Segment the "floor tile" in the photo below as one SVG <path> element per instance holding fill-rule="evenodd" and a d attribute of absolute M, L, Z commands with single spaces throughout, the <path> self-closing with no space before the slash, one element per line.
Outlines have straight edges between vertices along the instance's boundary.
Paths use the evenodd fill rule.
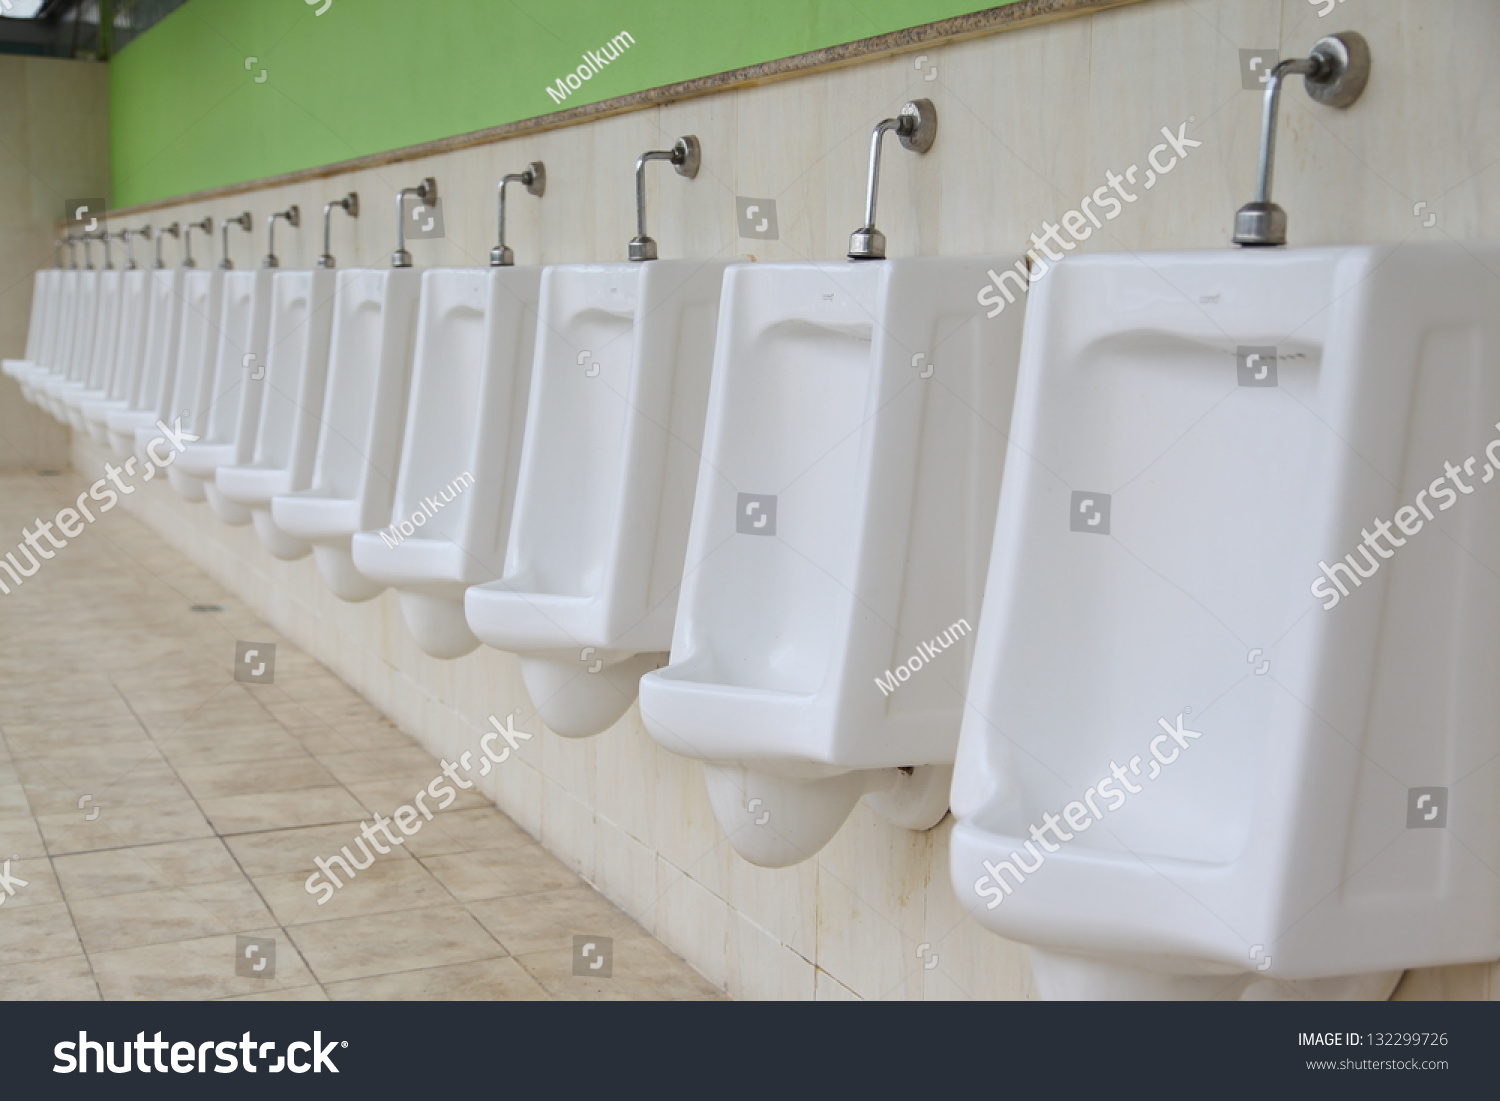
<path fill-rule="evenodd" d="M 451 906 L 348 918 L 294 926 L 287 931 L 320 981 L 325 983 L 501 957 L 506 952 L 462 906 Z"/>
<path fill-rule="evenodd" d="M 273 927 L 248 931 L 246 935 L 276 938 L 275 974 L 271 977 L 243 977 L 236 974 L 237 938 L 233 934 L 142 946 L 91 954 L 95 975 L 105 1000 L 202 1000 L 306 987 L 316 982 L 283 932 Z"/>
<path fill-rule="evenodd" d="M 73 919 L 86 951 L 90 954 L 147 944 L 184 941 L 225 933 L 241 933 L 276 923 L 250 882 L 241 878 L 213 883 L 106 896 L 71 902 Z"/>
<path fill-rule="evenodd" d="M 485 850 L 421 858 L 423 862 L 455 897 L 467 901 L 553 891 L 581 886 L 581 880 L 556 858 L 538 846 L 493 850 Z"/>
<path fill-rule="evenodd" d="M 0 864 L 8 860 L 10 880 L 0 880 L 0 999 L 523 1000 L 716 996 L 707 985 L 471 787 L 440 811 L 435 797 L 415 798 L 442 775 L 441 762 L 340 679 L 185 560 L 130 512 L 112 515 L 106 538 L 77 544 L 68 557 L 7 598 L 0 621 Z M 62 504 L 75 479 L 0 475 L 0 529 Z M 339 869 L 344 847 L 365 858 L 360 827 L 405 805 L 417 808 L 416 831 L 374 858 L 365 868 Z M 619 963 L 612 980 L 571 977 L 571 939 L 576 933 L 613 939 Z M 250 638 L 277 643 L 277 682 L 254 686 L 233 680 L 235 641 Z M 274 943 L 275 966 L 259 974 L 243 974 L 240 936 Z M 306 889 L 320 863 L 344 880 L 337 890 Z"/>
<path fill-rule="evenodd" d="M 54 868 L 69 899 L 73 901 L 242 878 L 243 872 L 221 838 L 211 837 L 200 839 L 54 857 Z"/>
<path fill-rule="evenodd" d="M 353 849 L 353 841 L 359 834 L 359 823 L 341 822 L 332 824 L 246 833 L 225 838 L 225 843 L 246 872 L 253 877 L 296 871 L 308 876 L 315 869 L 314 860 L 340 853 L 343 846 L 348 845 Z M 374 854 L 376 862 L 391 860 L 410 860 L 412 855 L 401 847 L 387 854 Z"/>
<path fill-rule="evenodd" d="M 327 768 L 309 755 L 305 757 L 287 757 L 253 761 L 187 765 L 181 765 L 178 770 L 182 780 L 194 797 L 208 799 L 240 795 L 263 794 L 334 785 L 339 782 Z"/>
<path fill-rule="evenodd" d="M 357 822 L 369 816 L 363 806 L 341 786 L 325 786 L 294 791 L 234 796 L 202 800 L 203 810 L 220 834 L 231 834 L 271 829 L 342 822 Z"/>
<path fill-rule="evenodd" d="M 86 956 L 78 955 L 0 966 L 0 997 L 7 1001 L 68 1001 L 99 1000 L 100 996 Z"/>
<path fill-rule="evenodd" d="M 11 911 L 7 906 L 0 921 L 0 964 L 20 963 L 80 955 L 83 949 L 67 906 L 61 902 L 20 908 Z"/>
<path fill-rule="evenodd" d="M 554 997 L 563 1000 L 603 999 L 650 1000 L 712 999 L 721 996 L 717 989 L 654 939 L 642 938 L 615 942 L 612 947 L 611 978 L 586 977 L 573 974 L 573 948 L 528 953 L 514 958 Z"/>
<path fill-rule="evenodd" d="M 515 960 L 503 958 L 392 974 L 328 984 L 327 995 L 331 1000 L 428 1001 L 550 1001 L 550 994 Z"/>
<path fill-rule="evenodd" d="M 310 922 L 334 920 L 363 915 L 454 904 L 455 899 L 436 877 L 414 859 L 377 861 L 363 870 L 354 869 L 352 877 L 330 860 L 330 868 L 341 884 L 330 894 L 327 888 L 314 885 L 313 892 L 306 889 L 316 874 L 320 883 L 327 882 L 327 876 L 312 866 L 290 873 L 255 878 L 253 882 L 270 906 L 277 922 L 287 926 Z M 363 860 L 360 849 L 350 844 L 353 854 Z"/>
<path fill-rule="evenodd" d="M 251 994 L 237 995 L 220 999 L 226 1001 L 329 1001 L 329 996 L 321 986 L 314 985 L 287 989 L 281 989 Z"/>
<path fill-rule="evenodd" d="M 49 851 L 57 854 L 139 846 L 154 843 L 212 836 L 214 831 L 197 804 L 191 801 L 177 801 L 172 803 L 104 807 L 96 820 L 90 821 L 79 811 L 38 816 L 37 821 Z"/>
<path fill-rule="evenodd" d="M 592 889 L 587 886 L 469 902 L 469 909 L 512 955 L 571 948 L 574 935 L 606 936 L 616 941 L 649 936 L 645 930 Z"/>

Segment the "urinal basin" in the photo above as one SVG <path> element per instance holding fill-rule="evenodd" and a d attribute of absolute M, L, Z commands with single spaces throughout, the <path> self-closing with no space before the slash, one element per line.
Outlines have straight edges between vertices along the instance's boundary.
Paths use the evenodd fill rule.
<path fill-rule="evenodd" d="M 659 665 L 670 643 L 699 456 L 725 261 L 669 260 L 644 263 L 547 267 L 542 278 L 538 335 L 516 497 L 502 578 L 468 589 L 464 609 L 470 630 L 485 644 L 522 655 L 521 674 L 543 719 L 555 732 L 569 736 L 595 735 L 615 722 L 634 701 L 638 674 Z"/>
<path fill-rule="evenodd" d="M 72 335 L 67 344 L 65 357 L 45 371 L 32 374 L 37 403 L 57 419 L 66 421 L 66 408 L 60 403 L 59 394 L 68 383 L 83 381 L 92 362 L 100 303 L 100 271 L 82 271 L 76 273 L 74 303 L 70 319 Z"/>
<path fill-rule="evenodd" d="M 0 360 L 0 366 L 5 376 L 19 380 L 23 374 L 28 375 L 36 363 L 45 361 L 55 322 L 57 276 L 62 274 L 61 269 L 42 269 L 35 274 L 33 282 L 32 303 L 27 334 L 27 346 L 21 358 Z"/>
<path fill-rule="evenodd" d="M 215 484 L 221 498 L 249 509 L 252 522 L 264 546 L 276 557 L 290 561 L 311 553 L 311 544 L 282 532 L 271 515 L 272 498 L 308 488 L 312 474 L 326 382 L 336 287 L 334 270 L 277 272 L 272 282 L 270 314 L 259 415 L 252 429 L 248 418 L 240 429 L 254 440 L 247 460 L 218 467 Z"/>
<path fill-rule="evenodd" d="M 108 270 L 100 273 L 99 286 L 99 300 L 92 354 L 81 376 L 58 389 L 57 397 L 64 409 L 67 421 L 76 431 L 87 431 L 87 422 L 83 419 L 82 408 L 83 402 L 100 400 L 105 396 L 118 354 L 123 300 L 122 296 L 124 271 Z"/>
<path fill-rule="evenodd" d="M 71 379 L 67 375 L 51 374 L 37 387 L 42 407 L 55 419 L 66 426 L 68 420 L 67 408 L 63 400 L 64 395 L 68 390 L 81 385 L 78 381 Z"/>
<path fill-rule="evenodd" d="M 55 310 L 52 340 L 28 371 L 19 365 L 16 370 L 16 377 L 27 400 L 45 409 L 44 390 L 45 381 L 54 374 L 66 374 L 70 366 L 73 347 L 76 342 L 85 272 L 68 270 L 60 273 L 55 283 L 57 298 Z"/>
<path fill-rule="evenodd" d="M 188 443 L 173 465 L 185 476 L 203 481 L 203 491 L 215 515 L 230 525 L 244 525 L 252 521 L 249 508 L 220 494 L 215 480 L 218 468 L 249 461 L 260 413 L 271 307 L 272 269 L 224 272 L 219 324 L 212 366 L 205 381 L 206 401 L 199 441 Z"/>
<path fill-rule="evenodd" d="M 84 396 L 79 405 L 82 418 L 91 437 L 102 446 L 109 443 L 108 413 L 128 409 L 137 387 L 142 357 L 145 349 L 151 304 L 151 270 L 135 269 L 123 272 L 120 287 L 121 302 L 117 346 L 108 380 L 97 396 Z"/>
<path fill-rule="evenodd" d="M 311 543 L 318 568 L 336 596 L 347 601 L 369 600 L 385 589 L 356 570 L 351 551 L 354 533 L 375 528 L 389 518 L 400 457 L 420 275 L 412 269 L 339 271 L 337 278 L 322 427 L 319 434 L 310 487 L 273 497 L 270 511 L 276 527 L 290 537 Z"/>
<path fill-rule="evenodd" d="M 443 658 L 459 657 L 480 645 L 464 618 L 464 593 L 472 585 L 501 577 L 517 481 L 535 345 L 542 269 L 520 267 L 431 270 L 423 273 L 409 399 L 393 508 L 384 530 L 355 534 L 352 546 L 354 566 L 372 581 L 396 589 L 407 625 L 425 652 Z"/>
<path fill-rule="evenodd" d="M 734 267 L 726 277 L 703 455 L 670 664 L 641 680 L 641 718 L 654 739 L 673 752 L 711 762 L 710 791 L 731 841 L 748 860 L 778 866 L 811 856 L 833 835 L 857 800 L 871 791 L 885 793 L 885 808 L 915 828 L 930 828 L 947 812 L 946 786 L 896 770 L 952 766 L 999 491 L 1020 343 L 1020 311 L 989 322 L 975 303 L 974 290 L 1014 257 L 904 258 L 867 264 L 759 264 Z M 740 821 L 752 800 L 772 814 L 764 830 Z M 920 790 L 924 816 L 900 809 Z"/>
<path fill-rule="evenodd" d="M 1494 278 L 1500 246 L 1463 244 L 1096 256 L 1067 259 L 1032 289 L 1001 502 L 953 788 L 952 880 L 962 900 L 986 928 L 1040 949 L 1037 975 L 1045 996 L 1201 996 L 1204 975 L 1272 984 L 1294 982 L 1344 997 L 1386 990 L 1398 969 L 1500 957 L 1499 829 L 1500 693 L 1500 513 L 1447 482 L 1455 478 L 1482 495 L 1500 464 L 1500 299 Z M 1342 596 L 1321 568 L 1338 565 Z"/>
<path fill-rule="evenodd" d="M 188 270 L 182 280 L 181 322 L 177 336 L 176 371 L 167 408 L 167 424 L 179 420 L 185 433 L 201 438 L 206 428 L 212 391 L 212 379 L 220 330 L 225 271 L 216 269 L 211 271 Z M 185 500 L 196 502 L 206 500 L 203 480 L 190 475 L 175 461 L 168 469 L 169 482 Z M 149 460 L 144 448 L 159 434 L 153 419 L 151 427 L 137 429 L 135 435 L 135 455 L 143 462 Z"/>
<path fill-rule="evenodd" d="M 121 410 L 109 410 L 106 416 L 110 445 L 119 458 L 124 459 L 134 453 L 136 430 L 153 426 L 158 419 L 170 424 L 183 313 L 183 287 L 185 271 L 181 269 L 151 271 L 148 286 L 147 324 L 139 371 L 128 396 L 128 406 Z"/>
<path fill-rule="evenodd" d="M 41 274 L 50 276 L 45 283 L 48 302 L 43 335 L 40 345 L 33 351 L 28 343 L 27 360 L 10 361 L 10 371 L 28 402 L 36 403 L 38 399 L 34 384 L 65 363 L 72 334 L 72 319 L 76 304 L 77 271 L 55 269 Z"/>

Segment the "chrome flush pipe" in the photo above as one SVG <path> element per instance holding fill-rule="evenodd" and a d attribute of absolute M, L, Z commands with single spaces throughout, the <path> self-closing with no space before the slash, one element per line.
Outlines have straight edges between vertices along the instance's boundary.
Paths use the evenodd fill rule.
<path fill-rule="evenodd" d="M 191 245 L 191 232 L 196 229 L 207 235 L 211 235 L 213 231 L 212 217 L 204 217 L 201 221 L 184 224 L 182 234 L 184 250 L 184 258 L 182 262 L 182 267 L 191 269 L 196 267 L 196 262 L 192 256 Z"/>
<path fill-rule="evenodd" d="M 221 221 L 221 239 L 222 257 L 218 266 L 222 270 L 232 270 L 234 266 L 229 254 L 229 227 L 236 224 L 245 231 L 250 232 L 253 228 L 253 219 L 251 214 L 247 211 L 234 218 L 226 218 Z"/>
<path fill-rule="evenodd" d="M 285 219 L 292 228 L 300 228 L 300 210 L 298 205 L 293 204 L 287 210 L 273 213 L 267 217 L 268 239 L 268 252 L 261 265 L 266 268 L 279 268 L 279 261 L 275 254 L 274 244 L 276 223 L 278 219 Z"/>
<path fill-rule="evenodd" d="M 417 197 L 425 204 L 431 204 L 437 200 L 437 184 L 433 177 L 425 177 L 419 186 L 400 189 L 396 197 L 397 247 L 391 258 L 392 268 L 408 268 L 412 266 L 412 257 L 405 247 L 405 199 L 409 196 Z"/>
<path fill-rule="evenodd" d="M 162 255 L 162 244 L 165 236 L 170 235 L 175 239 L 181 236 L 181 228 L 179 222 L 174 222 L 169 225 L 160 229 L 155 232 L 155 252 L 153 264 L 153 269 L 158 270 L 164 269 L 165 265 Z"/>
<path fill-rule="evenodd" d="M 331 213 L 336 208 L 343 209 L 350 218 L 357 218 L 359 214 L 359 201 L 357 192 L 351 192 L 343 198 L 325 203 L 323 209 L 323 240 L 324 250 L 317 260 L 317 267 L 324 269 L 332 269 L 336 267 L 336 261 L 331 252 Z"/>
<path fill-rule="evenodd" d="M 647 233 L 645 186 L 645 166 L 649 161 L 662 160 L 670 162 L 678 174 L 689 179 L 695 178 L 701 165 L 701 146 L 696 136 L 688 135 L 678 139 L 669 151 L 648 151 L 637 160 L 635 173 L 637 236 L 628 243 L 628 260 L 633 261 L 650 261 L 658 258 L 657 243 Z"/>
<path fill-rule="evenodd" d="M 141 236 L 149 240 L 152 234 L 152 227 L 148 225 L 135 229 L 126 229 L 121 232 L 120 237 L 125 247 L 127 257 L 125 270 L 137 270 L 139 266 L 134 257 L 130 239 L 137 236 Z"/>
<path fill-rule="evenodd" d="M 1274 173 L 1277 123 L 1282 84 L 1287 76 L 1301 74 L 1309 94 L 1316 102 L 1335 107 L 1347 107 L 1358 99 L 1367 83 L 1370 69 L 1370 52 L 1364 37 L 1354 32 L 1344 32 L 1318 39 L 1307 58 L 1284 59 L 1272 69 L 1267 79 L 1262 108 L 1262 121 L 1255 197 L 1235 214 L 1233 242 L 1242 246 L 1282 246 L 1286 244 L 1287 217 L 1285 211 L 1271 200 Z"/>
<path fill-rule="evenodd" d="M 937 127 L 936 109 L 930 100 L 920 99 L 905 103 L 897 116 L 880 121 L 872 131 L 864 223 L 851 236 L 847 256 L 852 260 L 886 259 L 886 237 L 876 226 L 876 217 L 883 138 L 886 133 L 895 132 L 904 148 L 923 155 L 932 147 Z"/>
<path fill-rule="evenodd" d="M 505 188 L 508 183 L 521 183 L 531 195 L 540 197 L 545 193 L 546 177 L 544 164 L 538 161 L 530 163 L 523 172 L 504 176 L 498 186 L 498 238 L 496 247 L 490 251 L 490 266 L 514 266 L 514 254 L 506 243 L 506 207 Z"/>

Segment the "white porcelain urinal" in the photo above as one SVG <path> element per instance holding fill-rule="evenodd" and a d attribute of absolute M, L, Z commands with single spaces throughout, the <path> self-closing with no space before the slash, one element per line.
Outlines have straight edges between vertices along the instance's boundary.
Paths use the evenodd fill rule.
<path fill-rule="evenodd" d="M 80 376 L 57 388 L 55 394 L 65 420 L 75 431 L 86 431 L 87 424 L 82 415 L 82 402 L 98 399 L 105 393 L 119 349 L 119 342 L 124 271 L 106 270 L 99 273 L 99 296 L 92 350 L 88 364 Z"/>
<path fill-rule="evenodd" d="M 262 267 L 251 271 L 224 271 L 220 315 L 211 370 L 203 382 L 205 404 L 201 427 L 193 429 L 201 438 L 187 444 L 171 468 L 202 483 L 202 490 L 215 514 L 226 523 L 237 526 L 251 523 L 251 511 L 244 505 L 224 497 L 218 490 L 216 476 L 219 467 L 248 462 L 261 409 L 274 270 Z"/>
<path fill-rule="evenodd" d="M 1500 244 L 1468 241 L 1454 244 L 1095 256 L 1067 259 L 1032 289 L 1004 485 L 953 790 L 952 880 L 963 902 L 993 932 L 1035 946 L 1037 981 L 1045 997 L 1385 997 L 1402 969 L 1500 958 L 1500 605 Z"/>
<path fill-rule="evenodd" d="M 108 413 L 127 409 L 137 385 L 149 322 L 151 271 L 137 268 L 121 272 L 119 328 L 109 375 L 100 389 L 80 396 L 78 404 L 81 417 L 90 436 L 101 445 L 109 444 Z"/>
<path fill-rule="evenodd" d="M 308 488 L 312 475 L 326 383 L 335 294 L 335 271 L 328 270 L 276 272 L 272 281 L 270 318 L 266 347 L 260 411 L 253 427 L 247 419 L 239 430 L 253 440 L 248 458 L 240 464 L 219 466 L 216 477 L 217 493 L 224 499 L 249 509 L 253 525 L 264 546 L 276 557 L 288 561 L 311 554 L 311 544 L 282 532 L 270 514 L 274 497 Z"/>
<path fill-rule="evenodd" d="M 172 408 L 183 313 L 183 288 L 186 271 L 179 268 L 151 270 L 148 276 L 147 324 L 139 368 L 123 409 L 108 409 L 105 415 L 110 445 L 115 454 L 123 460 L 135 452 L 137 430 L 152 428 L 160 420 L 172 424 Z"/>
<path fill-rule="evenodd" d="M 270 508 L 275 525 L 287 535 L 311 543 L 320 572 L 337 597 L 347 601 L 366 601 L 385 588 L 357 571 L 350 551 L 354 534 L 388 522 L 400 456 L 420 274 L 411 268 L 337 271 L 337 285 L 323 415 L 310 487 L 274 497 Z"/>
<path fill-rule="evenodd" d="M 56 272 L 53 283 L 54 297 L 48 338 L 30 365 L 18 361 L 13 367 L 14 375 L 26 400 L 39 406 L 43 405 L 43 382 L 54 373 L 65 373 L 69 362 L 75 329 L 75 318 L 78 305 L 79 271 L 71 269 Z"/>
<path fill-rule="evenodd" d="M 670 751 L 704 760 L 714 809 L 737 852 L 756 864 L 781 867 L 809 857 L 831 839 L 861 796 L 907 829 L 928 829 L 944 816 L 1000 481 L 1019 348 L 1020 312 L 989 323 L 973 302 L 989 268 L 1008 268 L 1015 258 L 905 258 L 876 263 L 741 265 L 726 276 L 702 464 L 670 664 L 641 679 L 641 715 L 648 732 Z"/>
<path fill-rule="evenodd" d="M 28 375 L 37 363 L 45 358 L 53 328 L 57 298 L 56 289 L 62 268 L 41 269 L 34 275 L 30 317 L 25 351 L 20 359 L 4 359 L 0 366 L 5 376 L 19 380 L 23 374 Z"/>
<path fill-rule="evenodd" d="M 92 365 L 100 302 L 100 271 L 84 270 L 76 273 L 74 300 L 70 318 L 71 338 L 67 343 L 66 356 L 53 369 L 34 372 L 33 379 L 37 403 L 59 421 L 66 421 L 66 408 L 61 403 L 59 395 L 69 384 L 83 381 Z"/>
<path fill-rule="evenodd" d="M 183 432 L 199 437 L 203 434 L 208 412 L 220 325 L 225 270 L 187 270 L 182 282 L 181 322 L 177 339 L 176 370 L 164 421 L 170 425 L 180 420 Z M 204 482 L 199 478 L 188 475 L 175 460 L 166 470 L 171 485 L 185 500 L 197 502 L 205 499 Z M 143 462 L 149 461 L 146 449 L 159 434 L 152 421 L 152 426 L 136 429 L 135 455 Z"/>
<path fill-rule="evenodd" d="M 74 330 L 74 318 L 78 303 L 79 271 L 67 269 L 56 273 L 54 281 L 54 302 L 49 330 L 49 338 L 30 364 L 17 361 L 13 366 L 14 375 L 27 401 L 40 406 L 42 402 L 42 384 L 53 372 L 66 372 Z"/>
<path fill-rule="evenodd" d="M 469 586 L 501 576 L 515 493 L 531 378 L 542 268 L 495 267 L 488 269 L 434 269 L 423 273 L 411 388 L 393 509 L 383 530 L 358 533 L 353 539 L 353 560 L 361 575 L 397 590 L 405 620 L 423 651 L 442 658 L 459 657 L 480 645 L 465 619 L 464 596 Z"/>
<path fill-rule="evenodd" d="M 520 654 L 522 676 L 540 716 L 557 734 L 588 737 L 609 728 L 634 702 L 640 675 L 662 663 L 670 643 L 697 470 L 725 261 L 659 260 L 648 262 L 548 267 L 543 274 L 537 344 L 518 484 L 503 578 L 469 589 L 464 606 L 469 627 L 486 645 Z"/>

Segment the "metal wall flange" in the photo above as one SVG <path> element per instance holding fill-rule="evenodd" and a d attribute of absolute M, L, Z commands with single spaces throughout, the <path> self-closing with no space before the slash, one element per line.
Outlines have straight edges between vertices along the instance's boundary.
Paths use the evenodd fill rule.
<path fill-rule="evenodd" d="M 1371 67 L 1371 55 L 1367 41 L 1358 32 L 1345 32 L 1320 38 L 1314 45 L 1309 58 L 1319 63 L 1319 72 L 1305 76 L 1304 82 L 1309 95 L 1320 104 L 1341 108 L 1350 106 L 1359 98 L 1367 84 Z"/>
<path fill-rule="evenodd" d="M 1286 245 L 1286 212 L 1271 199 L 1274 170 L 1277 118 L 1282 84 L 1287 76 L 1299 73 L 1310 96 L 1318 103 L 1339 108 L 1348 107 L 1360 97 L 1368 81 L 1371 65 L 1370 49 L 1362 35 L 1349 31 L 1318 39 L 1307 58 L 1281 60 L 1271 71 L 1266 81 L 1256 191 L 1254 199 L 1236 212 L 1233 243 L 1253 247 Z"/>
<path fill-rule="evenodd" d="M 701 166 L 701 145 L 696 136 L 688 135 L 678 139 L 671 151 L 671 162 L 679 175 L 689 179 L 695 179 Z"/>
<path fill-rule="evenodd" d="M 536 197 L 541 197 L 545 194 L 546 186 L 546 172 L 544 162 L 534 161 L 529 163 L 528 167 L 520 176 L 520 180 L 530 194 Z"/>
<path fill-rule="evenodd" d="M 922 154 L 928 152 L 934 143 L 937 130 L 937 118 L 935 108 L 930 100 L 924 98 L 905 103 L 898 114 L 897 134 L 901 143 L 907 150 Z"/>

